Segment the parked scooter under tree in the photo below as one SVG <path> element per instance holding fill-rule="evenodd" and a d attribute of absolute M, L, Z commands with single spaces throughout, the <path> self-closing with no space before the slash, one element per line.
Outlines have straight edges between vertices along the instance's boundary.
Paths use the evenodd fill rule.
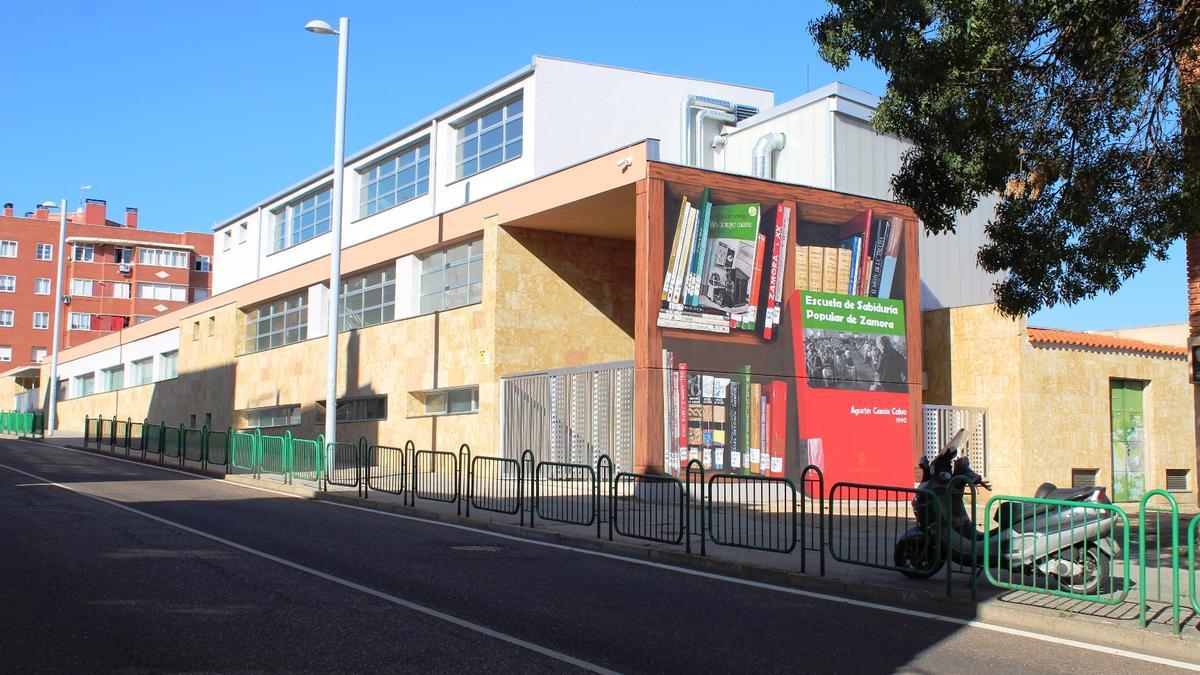
<path fill-rule="evenodd" d="M 1005 501 L 996 514 L 997 527 L 988 533 L 991 550 L 988 557 L 996 568 L 1014 574 L 1048 577 L 1062 591 L 1083 595 L 1095 594 L 1106 585 L 1117 550 L 1111 536 L 1116 516 L 1111 511 L 1087 506 L 1091 504 L 1110 504 L 1103 487 L 1058 488 L 1052 483 L 1042 483 L 1033 497 L 1079 503 L 1078 507 Z M 978 574 L 985 559 L 984 534 L 978 530 L 964 504 L 965 484 L 991 489 L 989 483 L 971 469 L 967 456 L 958 456 L 965 445 L 966 431 L 961 429 L 932 461 L 921 458 L 922 479 L 911 505 L 919 525 L 909 529 L 895 544 L 894 561 L 906 576 L 925 579 L 938 572 L 948 557 L 957 564 L 976 568 Z M 951 522 L 948 529 L 942 515 L 948 503 Z"/>

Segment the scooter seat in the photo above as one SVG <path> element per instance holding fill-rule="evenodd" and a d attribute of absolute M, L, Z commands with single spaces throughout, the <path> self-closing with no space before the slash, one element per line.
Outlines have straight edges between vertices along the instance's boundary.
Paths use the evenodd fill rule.
<path fill-rule="evenodd" d="M 1091 495 L 1094 488 L 1089 487 L 1067 488 L 1059 488 L 1052 483 L 1047 482 L 1042 484 L 1037 490 L 1034 495 L 1035 498 L 1046 499 L 1051 499 L 1063 501 L 1074 501 L 1081 500 Z"/>

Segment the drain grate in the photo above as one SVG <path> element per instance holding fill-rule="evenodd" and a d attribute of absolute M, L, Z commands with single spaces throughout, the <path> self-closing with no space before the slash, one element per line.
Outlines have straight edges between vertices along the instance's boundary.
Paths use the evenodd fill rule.
<path fill-rule="evenodd" d="M 489 545 L 455 545 L 450 547 L 452 550 L 478 552 L 497 552 L 507 549 L 503 546 Z"/>

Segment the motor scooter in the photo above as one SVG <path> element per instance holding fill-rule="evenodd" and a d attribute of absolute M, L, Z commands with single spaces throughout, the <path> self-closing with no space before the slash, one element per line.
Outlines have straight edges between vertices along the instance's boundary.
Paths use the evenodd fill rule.
<path fill-rule="evenodd" d="M 995 516 L 997 526 L 988 533 L 991 567 L 1011 574 L 1040 575 L 1055 583 L 1059 590 L 1085 595 L 1094 594 L 1106 585 L 1118 549 L 1111 536 L 1117 514 L 1088 505 L 1111 504 L 1104 487 L 1059 488 L 1049 481 L 1038 488 L 1033 497 L 1080 503 L 1075 507 L 1002 501 Z M 894 546 L 894 563 L 905 575 L 916 579 L 936 575 L 948 557 L 956 564 L 982 569 L 984 562 L 984 534 L 977 529 L 963 502 L 967 483 L 990 491 L 991 485 L 972 469 L 965 453 L 966 431 L 962 428 L 933 460 L 921 459 L 922 479 L 912 505 L 918 524 L 907 530 Z M 950 528 L 942 515 L 949 507 Z"/>

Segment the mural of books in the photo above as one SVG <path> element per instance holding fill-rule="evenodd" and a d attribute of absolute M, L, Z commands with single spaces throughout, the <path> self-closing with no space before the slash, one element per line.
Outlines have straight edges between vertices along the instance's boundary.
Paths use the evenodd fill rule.
<path fill-rule="evenodd" d="M 663 349 L 663 376 L 662 381 L 664 446 L 663 467 L 670 475 L 683 475 L 690 460 L 699 460 L 706 472 L 715 472 L 785 477 L 796 459 L 789 456 L 788 427 L 789 382 L 785 379 L 754 377 L 749 365 L 734 373 L 698 372 L 689 368 L 687 363 L 676 361 L 673 351 Z"/>
<path fill-rule="evenodd" d="M 836 246 L 797 245 L 795 271 L 795 289 L 884 298 L 892 298 L 902 239 L 903 221 L 897 218 L 878 218 L 864 224 L 863 229 L 840 240 Z"/>
<path fill-rule="evenodd" d="M 714 204 L 706 188 L 696 203 L 683 197 L 677 214 L 670 252 L 666 264 L 657 326 L 725 334 L 735 331 L 759 332 L 764 340 L 772 340 L 778 332 L 787 258 L 792 208 L 781 203 L 766 210 L 761 203 Z"/>

